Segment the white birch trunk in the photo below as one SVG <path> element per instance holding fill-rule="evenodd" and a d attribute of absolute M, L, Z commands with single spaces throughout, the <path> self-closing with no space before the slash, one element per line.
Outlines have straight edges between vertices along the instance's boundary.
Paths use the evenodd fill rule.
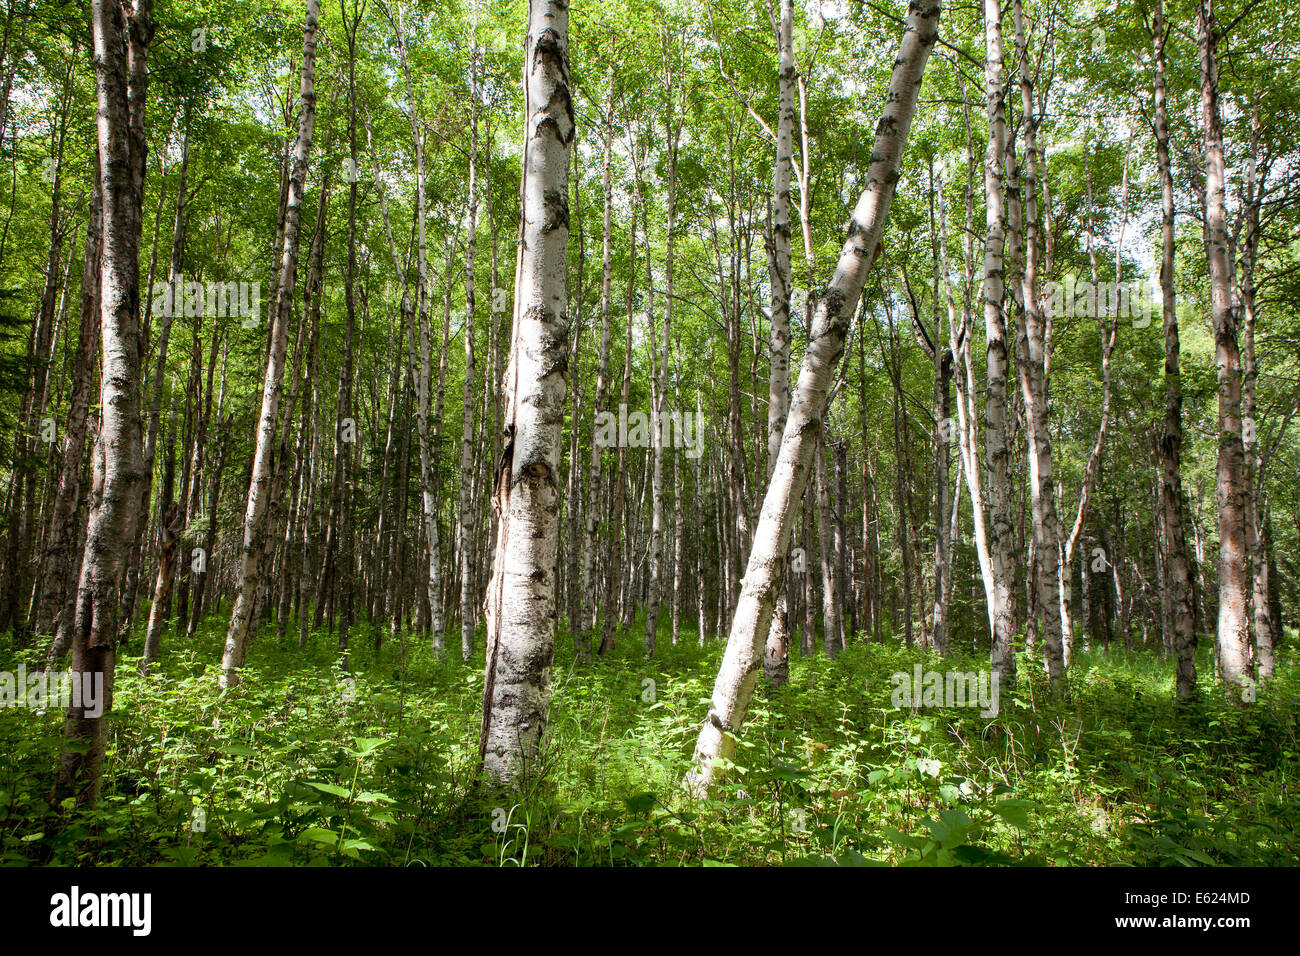
<path fill-rule="evenodd" d="M 1250 660 L 1247 592 L 1244 465 L 1242 433 L 1242 381 L 1236 322 L 1231 295 L 1231 278 L 1227 247 L 1224 150 L 1218 91 L 1217 42 L 1219 37 L 1211 0 L 1200 0 L 1197 12 L 1197 32 L 1205 154 L 1205 243 L 1211 281 L 1212 321 L 1216 351 L 1218 395 L 1218 456 L 1216 474 L 1219 538 L 1219 606 L 1217 642 L 1223 681 L 1243 685 L 1253 674 Z"/>
<path fill-rule="evenodd" d="M 1022 395 L 1025 406 L 1027 436 L 1029 445 L 1032 530 L 1034 536 L 1037 570 L 1037 602 L 1043 617 L 1042 635 L 1049 677 L 1054 684 L 1063 681 L 1065 672 L 1060 597 L 1060 522 L 1055 503 L 1052 448 L 1048 414 L 1048 362 L 1045 350 L 1045 319 L 1038 296 L 1039 228 L 1037 185 L 1037 122 L 1021 0 L 1013 0 L 1015 42 L 1019 64 L 1021 99 L 1021 123 L 1025 139 L 1025 162 L 1020 175 L 1024 199 L 1024 267 L 1020 277 L 1020 295 L 1024 308 L 1023 337 L 1027 361 L 1021 372 Z"/>
<path fill-rule="evenodd" d="M 768 473 L 769 479 L 776 467 L 789 407 L 791 264 L 790 188 L 793 154 L 795 68 L 792 37 L 793 0 L 781 0 L 779 16 L 775 24 L 778 59 L 778 108 L 769 265 L 769 282 L 771 290 L 771 316 L 769 334 Z M 764 663 L 765 674 L 775 684 L 783 684 L 788 677 L 789 632 L 785 597 L 783 588 L 778 594 L 774 620 L 767 640 Z"/>
<path fill-rule="evenodd" d="M 723 660 L 715 683 L 708 715 L 696 742 L 695 766 L 686 783 L 695 795 L 705 795 L 715 780 L 718 761 L 731 758 L 762 663 L 776 592 L 778 571 L 789 543 L 795 506 L 805 487 L 835 368 L 843 352 L 847 328 L 878 250 L 899 175 L 899 169 L 926 62 L 937 37 L 938 0 L 912 0 L 900 49 L 872 149 L 866 187 L 853 212 L 834 275 L 817 304 L 810 337 L 775 468 L 764 501 Z"/>
<path fill-rule="evenodd" d="M 224 648 L 220 683 L 223 688 L 238 685 L 253 623 L 253 607 L 260 580 L 261 532 L 266 516 L 272 473 L 272 456 L 277 434 L 277 424 L 290 316 L 297 268 L 299 225 L 315 116 L 315 61 L 320 0 L 306 0 L 300 96 L 301 106 L 297 138 L 293 153 L 288 199 L 284 216 L 284 240 L 272 320 L 270 348 L 264 382 L 255 455 L 245 514 L 239 590 L 236 598 Z"/>
<path fill-rule="evenodd" d="M 608 88 L 604 114 L 603 197 L 601 310 L 601 341 L 598 362 L 595 396 L 592 407 L 592 426 L 589 463 L 584 496 L 586 510 L 580 574 L 581 589 L 584 611 L 577 626 L 582 635 L 579 644 L 581 657 L 590 657 L 591 648 L 590 632 L 596 628 L 599 607 L 594 595 L 601 592 L 594 577 L 596 557 L 599 549 L 599 515 L 603 499 L 601 488 L 602 447 L 597 440 L 598 422 L 604 409 L 609 370 L 611 344 L 610 321 L 612 267 L 611 256 L 612 199 L 612 121 L 614 74 L 612 65 L 607 78 Z"/>
<path fill-rule="evenodd" d="M 100 279 L 101 369 L 101 418 L 96 450 L 96 500 L 88 525 L 71 643 L 73 680 L 103 682 L 102 712 L 91 716 L 87 700 L 76 703 L 65 713 L 65 740 L 82 746 L 65 747 L 54 792 L 54 803 L 70 797 L 80 804 L 93 804 L 98 796 L 113 696 L 120 577 L 126 556 L 124 543 L 134 526 L 142 473 L 141 451 L 138 251 L 145 144 L 131 133 L 133 96 L 143 112 L 145 91 L 138 86 L 153 29 L 151 3 L 143 0 L 132 11 L 108 0 L 92 0 L 92 25 L 97 107 L 98 174 L 102 201 L 102 253 Z M 129 53 L 124 38 L 128 11 L 133 31 Z"/>
<path fill-rule="evenodd" d="M 984 576 L 992 642 L 991 663 L 1002 681 L 1008 683 L 1015 677 L 1014 639 L 1015 635 L 1014 606 L 1015 549 L 1014 504 L 1011 483 L 1007 393 L 1010 355 L 1004 305 L 1005 216 L 1002 177 L 1007 149 L 1000 0 L 984 0 L 984 14 L 986 47 L 985 76 L 989 139 L 985 155 L 986 221 L 983 294 L 987 351 L 986 431 L 985 436 L 988 477 L 988 514 L 985 528 L 989 554 L 989 573 Z M 968 468 L 968 480 L 975 474 Z"/>
<path fill-rule="evenodd" d="M 471 119 L 471 142 L 469 160 L 469 196 L 467 224 L 467 250 L 465 271 L 466 318 L 464 328 L 464 355 L 465 361 L 458 510 L 459 536 L 461 643 L 462 659 L 467 663 L 472 656 L 475 619 L 473 606 L 474 570 L 473 554 L 474 526 L 472 483 L 475 459 L 473 422 L 475 349 L 475 294 L 474 283 L 478 203 L 477 182 L 478 123 L 476 78 L 477 50 L 472 48 L 470 73 Z"/>
<path fill-rule="evenodd" d="M 558 476 L 566 392 L 568 332 L 566 257 L 568 233 L 568 161 L 575 125 L 569 89 L 568 6 L 563 0 L 531 0 L 528 36 L 524 52 L 525 126 L 521 227 L 511 351 L 505 379 L 504 451 L 495 476 L 494 494 L 499 518 L 493 573 L 488 586 L 486 668 L 480 748 L 481 765 L 491 779 L 502 785 L 520 782 L 536 759 L 546 726 L 556 613 L 556 572 L 561 495 Z"/>

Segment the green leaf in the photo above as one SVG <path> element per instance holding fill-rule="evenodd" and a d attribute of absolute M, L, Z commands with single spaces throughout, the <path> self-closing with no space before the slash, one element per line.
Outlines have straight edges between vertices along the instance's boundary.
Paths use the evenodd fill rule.
<path fill-rule="evenodd" d="M 975 826 L 970 818 L 959 809 L 948 809 L 941 813 L 938 820 L 926 819 L 921 822 L 928 828 L 944 849 L 952 849 L 965 843 L 968 835 Z"/>
<path fill-rule="evenodd" d="M 1029 809 L 1041 809 L 1041 805 L 1031 800 L 1009 798 L 996 803 L 992 808 L 993 812 L 1002 817 L 1010 826 L 1022 830 L 1029 830 Z"/>
<path fill-rule="evenodd" d="M 317 827 L 309 827 L 300 834 L 299 839 L 312 841 L 318 843 L 329 845 L 333 845 L 337 843 L 338 839 L 338 835 L 332 831 Z"/>
<path fill-rule="evenodd" d="M 349 790 L 334 784 L 307 781 L 307 785 L 320 791 L 337 797 L 346 798 L 349 796 Z"/>

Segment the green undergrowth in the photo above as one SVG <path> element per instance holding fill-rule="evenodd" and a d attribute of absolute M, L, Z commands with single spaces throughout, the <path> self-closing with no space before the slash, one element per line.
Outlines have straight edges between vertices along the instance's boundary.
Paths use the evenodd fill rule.
<path fill-rule="evenodd" d="M 138 674 L 138 641 L 121 653 L 102 795 L 93 812 L 48 805 L 62 741 L 58 709 L 0 708 L 0 857 L 4 864 L 195 865 L 741 865 L 774 864 L 906 865 L 1294 864 L 1300 851 L 1296 676 L 1290 647 L 1281 649 L 1279 674 L 1250 705 L 1230 699 L 1210 684 L 1211 660 L 1202 656 L 1202 697 L 1184 705 L 1173 701 L 1171 664 L 1153 654 L 1081 654 L 1070 671 L 1068 695 L 1052 697 L 1036 663 L 1021 657 L 1018 684 L 1001 688 L 999 713 L 987 719 L 975 708 L 894 708 L 891 675 L 914 668 L 975 671 L 987 660 L 957 655 L 944 660 L 892 642 L 854 644 L 837 660 L 792 657 L 789 684 L 774 690 L 760 679 L 743 736 L 714 796 L 692 801 L 681 787 L 721 653 L 720 641 L 700 649 L 691 635 L 674 647 L 665 628 L 655 661 L 644 660 L 638 627 L 595 663 L 576 663 L 568 636 L 558 637 L 547 743 L 517 791 L 501 795 L 474 784 L 482 693 L 482 660 L 466 666 L 455 652 L 439 661 L 423 639 L 375 646 L 364 628 L 354 630 L 349 674 L 338 667 L 334 636 L 315 632 L 306 650 L 265 631 L 251 650 L 243 685 L 224 694 L 216 683 L 224 628 L 215 619 L 191 642 L 171 637 L 161 665 L 148 679 Z M 37 667 L 38 657 L 0 642 L 0 670 Z"/>

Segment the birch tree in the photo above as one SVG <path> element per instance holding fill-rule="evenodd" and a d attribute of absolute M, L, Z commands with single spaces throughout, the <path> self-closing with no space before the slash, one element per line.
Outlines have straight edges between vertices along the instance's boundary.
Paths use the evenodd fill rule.
<path fill-rule="evenodd" d="M 767 439 L 767 474 L 770 481 L 778 459 L 790 401 L 789 370 L 790 361 L 791 243 L 790 208 L 790 188 L 793 154 L 795 68 L 792 37 L 793 0 L 780 0 L 779 14 L 774 20 L 778 59 L 778 111 L 776 131 L 776 159 L 773 176 L 770 240 L 768 250 L 771 318 L 769 328 L 769 381 Z M 788 676 L 788 609 L 782 593 L 778 592 L 777 605 L 766 647 L 764 668 L 767 677 L 775 684 L 784 683 Z"/>
<path fill-rule="evenodd" d="M 899 170 L 926 63 L 936 39 L 940 8 L 936 0 L 912 0 L 868 166 L 867 185 L 854 208 L 835 272 L 818 302 L 776 465 L 765 496 L 729 638 L 714 687 L 709 712 L 697 740 L 688 786 L 695 795 L 704 795 L 715 781 L 719 762 L 730 757 L 743 724 L 762 659 L 776 594 L 777 572 L 789 543 L 794 505 L 806 486 L 817 438 L 826 410 L 826 399 L 867 274 L 880 249 L 880 242 L 899 176 Z"/>
<path fill-rule="evenodd" d="M 465 269 L 466 320 L 464 330 L 464 361 L 465 365 L 462 422 L 460 472 L 458 499 L 461 639 L 462 659 L 467 662 L 472 655 L 475 620 L 473 610 L 474 570 L 473 563 L 474 519 L 472 486 L 474 460 L 474 425 L 473 420 L 475 352 L 475 290 L 474 283 L 478 205 L 477 173 L 478 131 L 477 48 L 472 34 L 469 72 L 470 100 L 469 196 L 467 222 L 467 249 Z"/>
<path fill-rule="evenodd" d="M 102 204 L 101 265 L 99 283 L 101 342 L 100 428 L 96 447 L 99 493 L 88 526 L 71 641 L 72 670 L 85 686 L 102 685 L 102 712 L 94 715 L 90 701 L 77 699 L 67 712 L 64 724 L 65 747 L 54 792 L 55 803 L 70 798 L 79 804 L 94 804 L 98 796 L 107 740 L 107 719 L 112 707 L 119 605 L 119 582 L 126 556 L 122 547 L 135 521 L 142 470 L 140 441 L 139 256 L 145 152 L 141 130 L 147 91 L 147 58 L 155 27 L 151 0 L 138 0 L 129 7 L 108 0 L 92 0 L 91 20 L 97 107 L 96 139 L 100 161 L 96 172 Z"/>
<path fill-rule="evenodd" d="M 82 495 L 82 477 L 99 336 L 100 308 L 99 289 L 103 227 L 99 177 L 95 178 L 92 193 L 83 256 L 79 333 L 58 477 L 44 552 L 42 572 L 38 584 L 35 624 L 37 638 L 46 635 L 54 637 L 50 657 L 52 663 L 65 652 L 81 556 L 75 553 L 77 530 L 75 525 L 78 502 Z"/>
<path fill-rule="evenodd" d="M 223 688 L 238 685 L 254 623 L 253 610 L 263 571 L 261 564 L 261 536 L 264 530 L 273 467 L 272 455 L 276 441 L 281 392 L 297 268 L 300 219 L 315 117 L 315 63 L 320 0 L 306 0 L 297 139 L 293 151 L 288 197 L 284 213 L 284 237 L 272 317 L 270 345 L 264 379 L 256 447 L 245 513 L 238 590 L 224 647 L 220 683 Z"/>
<path fill-rule="evenodd" d="M 563 0 L 530 0 L 528 33 L 524 49 L 525 134 L 519 246 L 510 353 L 505 375 L 504 449 L 494 477 L 494 507 L 498 514 L 498 533 L 486 605 L 487 634 L 485 683 L 479 753 L 481 766 L 491 780 L 504 785 L 518 783 L 536 757 L 546 729 L 554 638 L 560 505 L 559 464 L 566 389 L 568 334 L 566 255 L 569 226 L 567 197 L 569 154 L 576 129 L 569 87 L 568 4 Z"/>
<path fill-rule="evenodd" d="M 989 565 L 984 581 L 992 641 L 991 664 L 1002 681 L 1009 682 L 1015 675 L 1014 639 L 1015 633 L 1013 584 L 1015 567 L 1007 397 L 1010 354 L 1004 305 L 1005 205 L 1002 178 L 1006 163 L 1007 143 L 1001 9 L 999 0 L 984 0 L 985 61 L 985 90 L 989 131 L 984 163 L 986 210 L 983 273 L 983 302 L 987 352 L 986 365 L 985 440 L 988 475 L 986 536 L 988 541 Z"/>
<path fill-rule="evenodd" d="M 1043 641 L 1049 678 L 1057 685 L 1065 678 L 1061 612 L 1059 600 L 1060 524 L 1056 506 L 1051 435 L 1049 425 L 1048 363 L 1045 340 L 1045 318 L 1039 294 L 1040 225 L 1036 130 L 1039 122 L 1033 96 L 1032 73 L 1021 0 L 1013 0 L 1013 15 L 1021 94 L 1021 124 L 1025 142 L 1023 167 L 1019 171 L 1023 209 L 1023 268 L 1020 275 L 1019 299 L 1024 313 L 1017 334 L 1022 337 L 1025 362 L 1019 363 L 1022 397 L 1024 403 L 1030 460 L 1031 514 L 1036 555 L 1037 603 L 1043 618 Z"/>
<path fill-rule="evenodd" d="M 1242 685 L 1252 676 L 1249 639 L 1245 512 L 1246 498 L 1241 406 L 1242 402 L 1241 362 L 1237 334 L 1237 316 L 1232 303 L 1232 279 L 1228 250 L 1223 131 L 1219 102 L 1217 46 L 1220 35 L 1211 0 L 1198 0 L 1196 28 L 1205 155 L 1205 250 L 1209 265 L 1218 395 L 1218 454 L 1216 472 L 1216 497 L 1219 537 L 1219 602 L 1217 632 L 1219 664 L 1224 682 Z"/>

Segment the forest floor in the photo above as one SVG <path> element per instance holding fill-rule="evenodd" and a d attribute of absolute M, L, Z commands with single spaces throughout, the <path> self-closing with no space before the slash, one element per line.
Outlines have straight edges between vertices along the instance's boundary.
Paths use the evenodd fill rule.
<path fill-rule="evenodd" d="M 1172 664 L 1151 653 L 1093 652 L 1075 660 L 1065 699 L 1051 699 L 1038 666 L 1021 656 L 1018 684 L 1000 688 L 1000 712 L 987 719 L 974 707 L 893 707 L 894 675 L 924 669 L 979 671 L 988 658 L 956 655 L 943 660 L 893 642 L 855 643 L 837 660 L 792 656 L 790 682 L 776 691 L 761 680 L 727 783 L 708 801 L 694 802 L 680 789 L 723 646 L 718 640 L 701 649 L 686 632 L 675 648 L 665 628 L 656 661 L 644 661 L 639 628 L 620 636 L 620 647 L 593 663 L 575 665 L 571 639 L 558 635 L 549 743 L 520 793 L 508 798 L 472 788 L 481 715 L 482 665 L 461 663 L 453 632 L 446 661 L 438 661 L 425 643 L 375 645 L 364 628 L 353 629 L 350 675 L 338 669 L 334 636 L 316 632 L 305 651 L 265 629 L 251 649 L 243 686 L 224 695 L 216 684 L 224 628 L 215 617 L 192 642 L 169 635 L 161 666 L 148 678 L 138 676 L 139 637 L 120 653 L 102 798 L 95 811 L 71 813 L 63 826 L 46 802 L 62 742 L 60 710 L 0 707 L 0 860 L 4 864 L 463 865 L 1046 864 L 1295 864 L 1300 856 L 1300 686 L 1290 647 L 1278 654 L 1284 665 L 1251 705 L 1230 701 L 1212 683 L 1211 641 L 1201 641 L 1202 697 L 1186 705 L 1173 702 Z M 0 671 L 37 670 L 40 658 L 0 639 Z"/>

